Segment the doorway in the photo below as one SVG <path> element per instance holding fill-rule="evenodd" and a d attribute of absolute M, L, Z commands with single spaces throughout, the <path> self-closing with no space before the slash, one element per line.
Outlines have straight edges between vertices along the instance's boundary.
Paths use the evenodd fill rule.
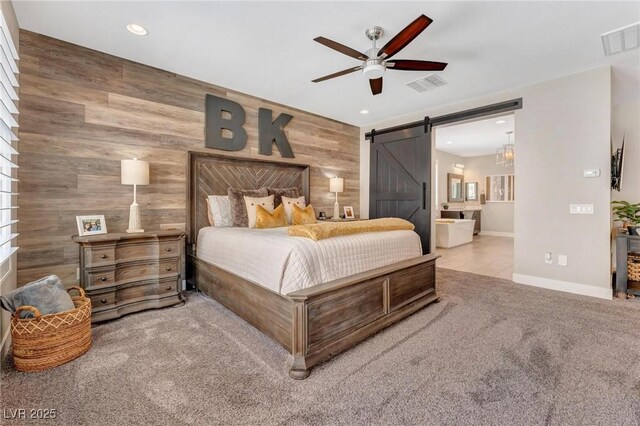
<path fill-rule="evenodd" d="M 373 218 L 393 216 L 405 218 L 416 225 L 416 230 L 421 238 L 424 254 L 431 253 L 435 248 L 436 215 L 440 217 L 438 199 L 434 194 L 439 191 L 431 170 L 439 166 L 434 157 L 432 129 L 453 124 L 511 114 L 516 110 L 522 108 L 522 99 L 520 98 L 432 118 L 427 117 L 423 120 L 377 131 L 373 129 L 364 136 L 371 142 L 369 204 L 369 217 Z M 505 188 L 515 194 L 515 176 L 502 175 L 488 180 L 488 187 L 496 189 L 485 194 L 485 201 L 489 196 L 491 201 L 506 196 Z M 460 187 L 454 188 L 452 192 L 459 196 L 463 191 L 467 194 L 479 193 L 479 186 L 467 190 Z M 504 257 L 513 259 L 513 244 L 510 243 L 510 252 L 505 252 Z M 496 245 L 486 251 L 496 253 Z M 448 266 L 454 265 L 452 259 Z M 493 237 L 485 232 L 486 237 Z M 453 251 L 448 257 L 453 258 Z M 486 242 L 492 238 L 484 238 Z M 458 184 L 463 184 L 461 179 Z"/>
<path fill-rule="evenodd" d="M 434 156 L 435 180 L 435 227 L 436 251 L 441 257 L 438 262 L 439 267 L 511 280 L 513 272 L 514 205 L 516 199 L 514 165 L 517 160 L 515 153 L 515 114 L 511 112 L 440 126 L 434 129 L 435 152 Z"/>

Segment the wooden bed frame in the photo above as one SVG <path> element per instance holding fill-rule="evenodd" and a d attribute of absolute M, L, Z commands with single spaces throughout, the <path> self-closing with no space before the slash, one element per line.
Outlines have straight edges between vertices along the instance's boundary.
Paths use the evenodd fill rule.
<path fill-rule="evenodd" d="M 226 195 L 228 188 L 257 189 L 264 186 L 279 187 L 297 186 L 309 200 L 309 166 L 252 159 L 241 159 L 199 152 L 189 152 L 188 167 L 190 252 L 188 256 L 188 272 L 190 280 L 199 290 L 228 308 L 249 323 L 287 349 L 294 358 L 289 374 L 293 379 L 305 379 L 309 375 L 311 367 L 351 347 L 382 329 L 404 318 L 438 299 L 435 286 L 435 261 L 438 256 L 432 254 L 422 256 L 283 295 L 210 264 L 195 255 L 198 231 L 208 225 L 206 197 L 210 195 Z"/>

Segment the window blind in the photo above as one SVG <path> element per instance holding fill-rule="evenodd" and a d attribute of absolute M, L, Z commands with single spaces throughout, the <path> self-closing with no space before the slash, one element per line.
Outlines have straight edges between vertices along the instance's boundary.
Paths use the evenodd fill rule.
<path fill-rule="evenodd" d="M 18 235 L 14 230 L 18 221 L 16 217 L 17 201 L 17 188 L 18 150 L 17 145 L 18 113 L 18 76 L 19 72 L 18 63 L 19 59 L 16 47 L 12 38 L 4 15 L 0 12 L 0 278 L 4 277 L 11 269 L 11 257 L 17 250 L 16 239 Z"/>

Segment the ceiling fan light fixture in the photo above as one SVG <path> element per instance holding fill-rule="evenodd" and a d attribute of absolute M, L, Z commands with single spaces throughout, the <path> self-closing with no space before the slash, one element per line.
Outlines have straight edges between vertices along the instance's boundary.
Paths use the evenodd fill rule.
<path fill-rule="evenodd" d="M 364 62 L 362 74 L 369 79 L 376 79 L 381 77 L 384 75 L 386 67 L 385 68 L 384 62 L 378 59 L 371 59 Z"/>

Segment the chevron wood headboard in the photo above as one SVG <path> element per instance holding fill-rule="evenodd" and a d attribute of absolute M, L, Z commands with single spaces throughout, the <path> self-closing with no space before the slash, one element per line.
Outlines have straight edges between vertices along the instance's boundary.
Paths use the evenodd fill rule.
<path fill-rule="evenodd" d="M 200 229 L 209 225 L 207 214 L 207 195 L 227 195 L 228 188 L 243 189 L 258 189 L 264 187 L 275 187 L 279 188 L 298 187 L 309 203 L 310 188 L 309 183 L 310 166 L 257 159 L 247 159 L 200 152 L 190 151 L 188 163 L 189 207 L 188 221 L 189 239 L 191 243 L 195 243 Z"/>

